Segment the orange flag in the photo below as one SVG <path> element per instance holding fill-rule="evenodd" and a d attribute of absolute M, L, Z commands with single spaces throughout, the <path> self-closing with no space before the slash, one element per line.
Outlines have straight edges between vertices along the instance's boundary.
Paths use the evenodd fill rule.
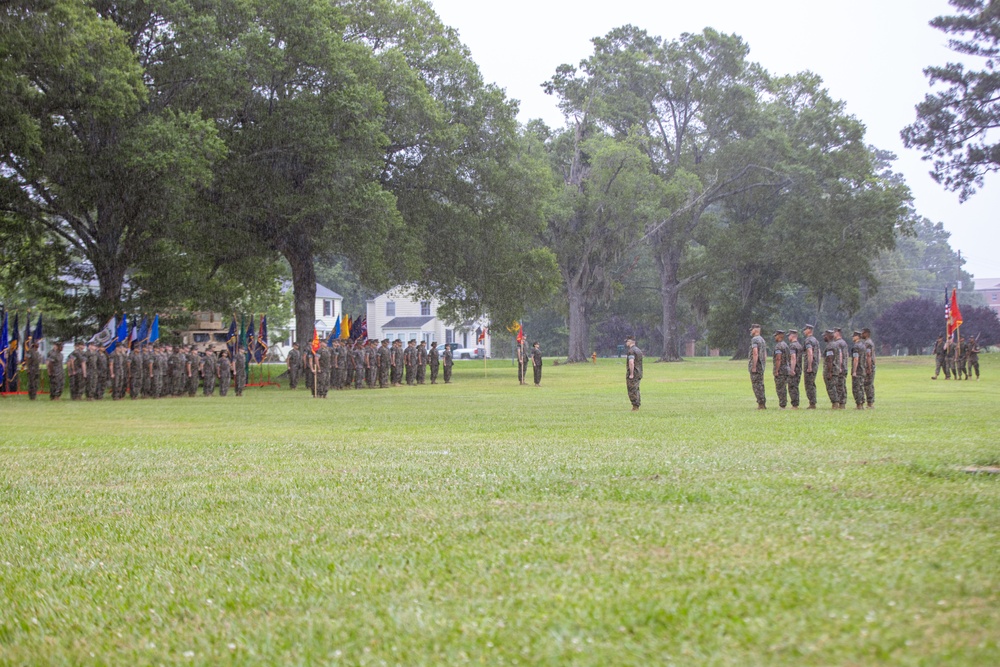
<path fill-rule="evenodd" d="M 311 344 L 311 348 L 314 353 L 317 352 L 321 345 L 320 339 L 317 331 L 314 327 L 314 334 L 313 339 Z"/>
<path fill-rule="evenodd" d="M 960 327 L 963 322 L 957 299 L 957 290 L 953 288 L 950 307 L 948 312 L 947 333 L 949 337 Z"/>

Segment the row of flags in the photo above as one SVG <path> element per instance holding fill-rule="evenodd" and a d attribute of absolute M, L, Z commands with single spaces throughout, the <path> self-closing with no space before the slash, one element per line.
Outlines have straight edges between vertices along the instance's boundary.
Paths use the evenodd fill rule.
<path fill-rule="evenodd" d="M 17 351 L 20 346 L 21 352 L 20 363 L 25 361 L 28 348 L 27 341 L 31 339 L 38 342 L 43 336 L 43 325 L 42 314 L 38 316 L 37 323 L 32 331 L 30 321 L 30 315 L 26 317 L 25 327 L 23 331 L 23 345 L 19 323 L 19 314 L 15 312 L 13 323 L 9 323 L 9 314 L 4 310 L 2 317 L 2 324 L 0 324 L 0 380 L 6 380 L 8 373 L 8 361 L 17 367 Z"/>
<path fill-rule="evenodd" d="M 338 316 L 334 326 L 324 343 L 331 348 L 335 340 L 359 341 L 366 342 L 368 337 L 367 317 L 360 316 L 353 318 L 349 315 L 345 315 L 342 320 L 341 316 Z M 311 348 L 313 352 L 319 350 L 324 341 L 320 339 L 318 332 L 314 327 L 314 333 Z"/>
<path fill-rule="evenodd" d="M 246 350 L 247 362 L 253 361 L 259 365 L 266 359 L 269 350 L 267 316 L 262 313 L 256 335 L 254 331 L 254 322 L 256 315 L 252 313 L 248 322 L 246 322 L 243 315 L 240 316 L 238 326 L 236 316 L 234 312 L 227 335 L 227 346 L 231 358 L 234 358 L 238 350 Z"/>
<path fill-rule="evenodd" d="M 127 345 L 129 350 L 133 349 L 137 344 L 154 343 L 159 340 L 159 317 L 157 313 L 151 319 L 144 315 L 137 323 L 138 317 L 133 317 L 133 325 L 129 326 L 127 315 L 123 314 L 120 322 L 115 316 L 111 317 L 102 329 L 88 340 L 88 344 L 102 345 L 109 354 L 114 352 L 119 345 Z"/>

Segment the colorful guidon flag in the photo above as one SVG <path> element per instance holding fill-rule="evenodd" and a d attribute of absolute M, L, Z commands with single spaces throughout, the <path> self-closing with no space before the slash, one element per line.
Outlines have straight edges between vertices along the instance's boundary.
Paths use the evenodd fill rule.
<path fill-rule="evenodd" d="M 953 288 L 950 303 L 946 307 L 946 313 L 947 333 L 949 337 L 960 327 L 963 322 L 962 316 L 957 299 L 957 290 Z"/>

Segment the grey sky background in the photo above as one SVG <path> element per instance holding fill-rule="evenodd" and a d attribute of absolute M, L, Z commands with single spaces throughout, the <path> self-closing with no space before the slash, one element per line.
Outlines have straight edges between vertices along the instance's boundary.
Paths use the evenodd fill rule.
<path fill-rule="evenodd" d="M 917 212 L 935 222 L 941 222 L 952 235 L 951 243 L 968 261 L 965 268 L 979 278 L 1000 277 L 1000 225 L 996 224 L 1000 200 L 1000 178 L 987 178 L 986 187 L 964 204 L 932 180 L 918 152 L 903 148 L 898 132 L 915 118 L 914 107 L 930 89 L 922 71 L 927 66 L 960 59 L 947 48 L 947 35 L 927 25 L 934 16 L 952 13 L 946 0 L 842 0 L 833 4 L 804 0 L 705 0 L 698 2 L 671 0 L 636 0 L 559 2 L 554 0 L 430 0 L 444 23 L 458 30 L 463 42 L 469 47 L 486 80 L 506 89 L 508 96 L 521 101 L 520 121 L 541 118 L 555 128 L 565 124 L 554 98 L 543 94 L 540 84 L 551 77 L 559 63 L 577 63 L 592 52 L 591 39 L 627 22 L 668 39 L 709 27 L 740 35 L 750 47 L 750 58 L 777 75 L 809 70 L 820 75 L 833 96 L 846 102 L 847 110 L 867 125 L 867 141 L 900 157 L 894 169 L 903 174 L 913 193 Z"/>

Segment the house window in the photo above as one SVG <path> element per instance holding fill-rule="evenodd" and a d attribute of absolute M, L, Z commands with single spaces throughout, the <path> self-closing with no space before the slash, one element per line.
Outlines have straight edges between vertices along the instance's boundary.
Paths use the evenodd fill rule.
<path fill-rule="evenodd" d="M 445 329 L 445 343 L 454 343 L 454 329 Z"/>
<path fill-rule="evenodd" d="M 420 316 L 431 316 L 431 306 L 430 301 L 420 301 Z"/>
<path fill-rule="evenodd" d="M 386 316 L 391 317 L 395 317 L 396 311 L 396 305 L 394 301 L 386 301 Z"/>
<path fill-rule="evenodd" d="M 332 317 L 332 300 L 323 300 L 323 317 Z"/>

